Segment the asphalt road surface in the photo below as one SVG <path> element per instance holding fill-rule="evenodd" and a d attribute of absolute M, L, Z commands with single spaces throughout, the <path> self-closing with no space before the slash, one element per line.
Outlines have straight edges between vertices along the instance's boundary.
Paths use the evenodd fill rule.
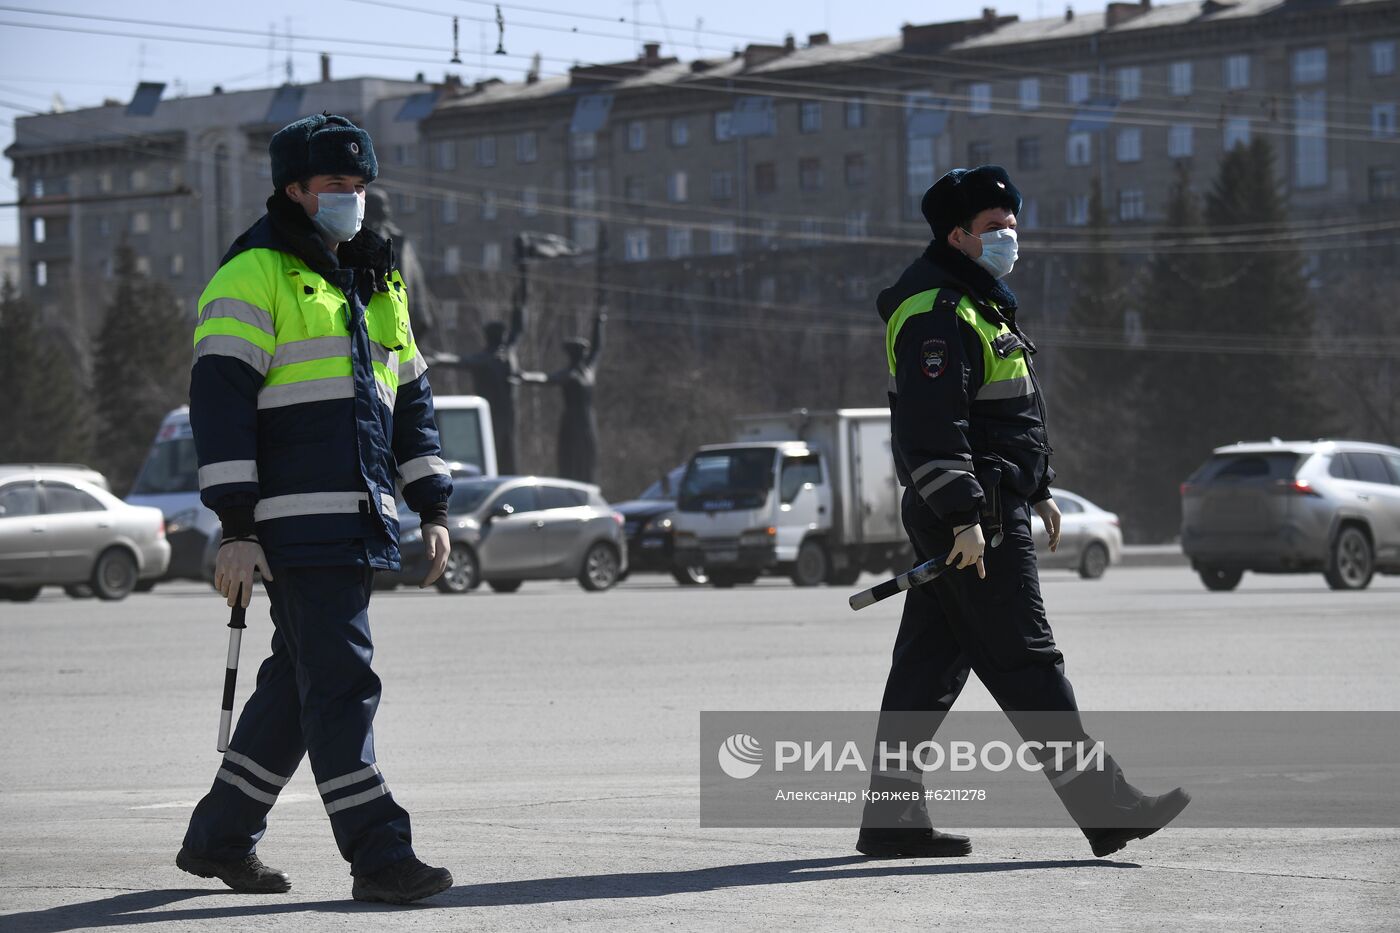
<path fill-rule="evenodd" d="M 1106 860 L 1095 860 L 1074 828 L 973 830 L 974 854 L 966 859 L 870 861 L 854 854 L 851 830 L 711 830 L 698 827 L 698 712 L 703 709 L 874 709 L 878 704 L 901 600 L 852 614 L 845 589 L 797 589 L 778 579 L 727 591 L 676 587 L 667 578 L 638 576 L 605 594 L 587 594 L 572 583 L 527 584 L 518 594 L 453 597 L 415 590 L 376 594 L 372 615 L 385 694 L 377 722 L 378 756 L 395 796 L 412 812 L 418 854 L 453 870 L 457 887 L 423 905 L 407 909 L 356 904 L 306 764 L 283 792 L 258 853 L 294 878 L 289 895 L 243 896 L 179 872 L 173 862 L 191 807 L 212 781 L 228 612 L 206 586 L 175 584 L 113 604 L 70 600 L 54 589 L 30 604 L 0 604 L 0 929 L 16 932 L 85 929 L 226 930 L 705 929 L 1201 930 L 1396 930 L 1400 913 L 1400 829 L 1169 829 Z M 1086 582 L 1065 571 L 1045 574 L 1044 595 L 1081 704 L 1087 710 L 1400 710 L 1400 577 L 1379 578 L 1365 593 L 1332 593 L 1319 577 L 1248 577 L 1234 593 L 1208 593 L 1187 569 L 1112 569 L 1103 581 Z M 238 700 L 247 696 L 271 630 L 261 591 L 249 615 Z M 994 708 L 985 690 L 973 682 L 958 708 Z"/>

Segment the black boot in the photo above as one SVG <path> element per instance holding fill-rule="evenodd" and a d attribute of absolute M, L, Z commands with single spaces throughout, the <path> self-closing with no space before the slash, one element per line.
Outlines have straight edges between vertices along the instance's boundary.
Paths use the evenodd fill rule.
<path fill-rule="evenodd" d="M 893 793 L 916 798 L 890 801 L 869 801 L 865 806 L 856 848 L 859 853 L 878 858 L 913 857 L 917 858 L 956 857 L 970 854 L 972 847 L 969 837 L 941 832 L 932 828 L 923 794 L 922 783 L 876 776 L 871 781 L 871 792 Z"/>
<path fill-rule="evenodd" d="M 234 891 L 242 893 L 284 893 L 291 889 L 289 877 L 284 873 L 264 865 L 254 852 L 240 858 L 220 860 L 198 857 L 182 847 L 176 857 L 176 866 L 185 872 L 204 878 L 217 878 Z"/>
<path fill-rule="evenodd" d="M 1132 814 L 1131 826 L 1102 829 L 1084 828 L 1083 832 L 1090 843 L 1095 857 L 1103 857 L 1123 849 L 1129 841 L 1146 838 L 1165 826 L 1178 816 L 1190 802 L 1191 796 L 1180 787 L 1160 796 L 1143 796 Z"/>
<path fill-rule="evenodd" d="M 413 856 L 394 862 L 375 872 L 355 877 L 351 894 L 355 900 L 381 902 L 393 904 L 407 904 L 447 890 L 454 883 L 450 872 L 444 868 L 434 868 Z"/>

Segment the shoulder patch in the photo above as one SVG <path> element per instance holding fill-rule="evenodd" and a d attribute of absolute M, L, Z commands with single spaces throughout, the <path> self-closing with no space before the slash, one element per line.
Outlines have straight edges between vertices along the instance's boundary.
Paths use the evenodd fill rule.
<path fill-rule="evenodd" d="M 930 379 L 935 379 L 942 375 L 946 368 L 948 357 L 946 340 L 939 338 L 925 340 L 922 344 L 920 354 L 920 364 L 923 374 Z"/>

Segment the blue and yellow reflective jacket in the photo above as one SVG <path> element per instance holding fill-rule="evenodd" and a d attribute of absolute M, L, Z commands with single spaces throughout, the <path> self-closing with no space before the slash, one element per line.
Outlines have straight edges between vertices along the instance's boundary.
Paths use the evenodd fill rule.
<path fill-rule="evenodd" d="M 197 454 L 202 501 L 220 515 L 226 535 L 256 532 L 270 562 L 288 565 L 366 564 L 382 569 L 398 569 L 396 487 L 413 510 L 425 515 L 440 514 L 451 491 L 450 473 L 442 459 L 425 363 L 413 340 L 407 288 L 392 261 L 391 244 L 366 228 L 332 255 L 301 208 L 278 193 L 268 200 L 268 213 L 236 240 L 199 300 L 190 393 L 190 416 Z"/>
<path fill-rule="evenodd" d="M 881 292 L 876 305 L 885 323 L 893 453 L 901 484 L 914 487 L 939 517 L 953 526 L 976 522 L 984 501 L 983 483 L 994 483 L 1034 502 L 1047 498 L 1053 476 L 1043 402 L 1031 358 L 1036 349 L 1016 324 L 1014 307 L 1000 307 L 973 287 L 974 277 L 993 281 L 959 254 L 933 247 L 906 269 L 897 283 Z M 947 267 L 959 261 L 967 267 L 960 276 Z"/>

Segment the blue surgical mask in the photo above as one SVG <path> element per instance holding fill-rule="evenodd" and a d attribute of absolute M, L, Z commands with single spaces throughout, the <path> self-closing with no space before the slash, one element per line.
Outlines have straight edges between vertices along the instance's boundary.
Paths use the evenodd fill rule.
<path fill-rule="evenodd" d="M 1010 273 L 1018 256 L 1017 233 L 1012 229 L 1007 228 L 988 232 L 979 236 L 982 243 L 982 251 L 980 256 L 974 258 L 975 263 L 987 270 L 993 277 L 1000 279 Z"/>
<path fill-rule="evenodd" d="M 351 240 L 361 229 L 365 213 L 365 194 L 361 192 L 346 192 L 344 193 L 321 193 L 317 195 L 318 206 L 316 214 L 311 217 L 314 224 L 323 234 L 337 242 L 345 242 Z"/>

